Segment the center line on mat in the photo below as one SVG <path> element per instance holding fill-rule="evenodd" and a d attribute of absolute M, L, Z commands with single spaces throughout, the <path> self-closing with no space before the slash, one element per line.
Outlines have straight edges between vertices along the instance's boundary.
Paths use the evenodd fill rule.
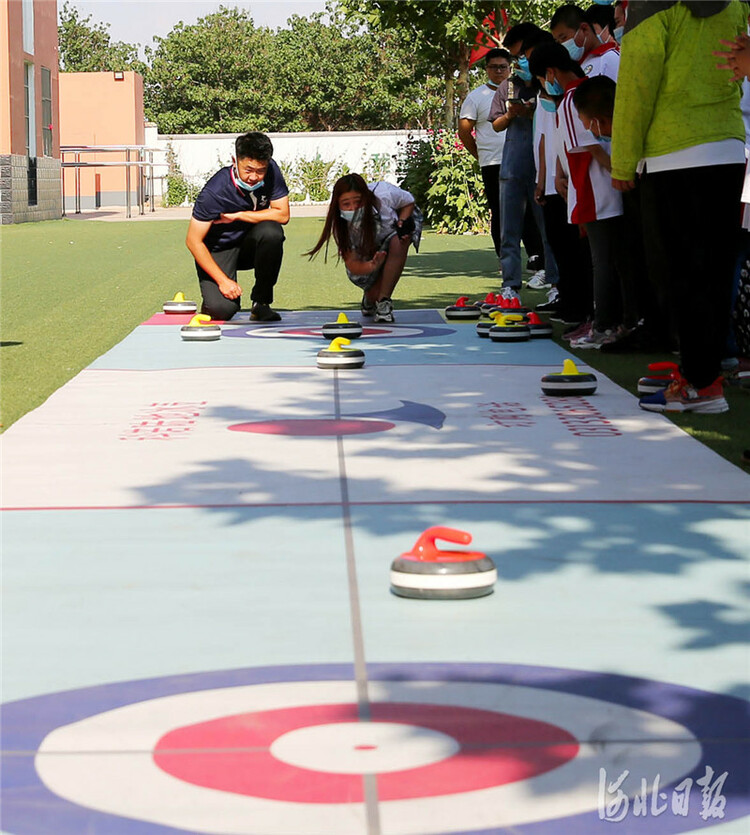
<path fill-rule="evenodd" d="M 344 452 L 343 435 L 337 435 L 337 450 L 347 570 L 349 598 L 352 624 L 355 678 L 357 692 L 358 714 L 361 721 L 369 721 L 371 716 L 364 648 L 364 643 L 351 518 L 349 495 Z M 372 774 L 363 774 L 363 785 L 368 835 L 380 835 L 381 830 L 379 816 L 376 775 Z M 338 369 L 333 370 L 335 420 L 341 420 L 339 373 Z"/>

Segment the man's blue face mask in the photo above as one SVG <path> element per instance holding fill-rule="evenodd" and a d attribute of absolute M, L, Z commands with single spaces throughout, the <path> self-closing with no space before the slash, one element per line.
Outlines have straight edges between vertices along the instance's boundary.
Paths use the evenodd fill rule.
<path fill-rule="evenodd" d="M 560 96 L 564 94 L 564 89 L 556 78 L 553 83 L 546 80 L 544 82 L 545 89 L 548 94 L 554 96 Z"/>
<path fill-rule="evenodd" d="M 265 184 L 263 179 L 252 185 L 247 184 L 240 178 L 236 163 L 231 167 L 231 175 L 234 185 L 241 190 L 250 193 L 255 192 Z"/>
<path fill-rule="evenodd" d="M 539 97 L 539 101 L 541 105 L 544 110 L 550 112 L 555 113 L 557 109 L 555 102 L 547 98 Z"/>
<path fill-rule="evenodd" d="M 528 58 L 524 55 L 520 55 L 517 59 L 516 75 L 525 81 L 529 81 L 532 79 L 532 75 L 529 69 Z"/>

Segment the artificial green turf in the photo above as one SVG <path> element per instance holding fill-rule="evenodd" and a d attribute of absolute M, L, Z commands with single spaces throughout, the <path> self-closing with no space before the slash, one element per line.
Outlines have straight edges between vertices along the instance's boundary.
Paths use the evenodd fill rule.
<path fill-rule="evenodd" d="M 184 244 L 187 222 L 163 221 L 102 222 L 67 219 L 3 227 L 0 236 L 2 263 L 0 330 L 2 388 L 0 392 L 0 418 L 4 428 L 43 402 L 52 393 L 162 307 L 163 302 L 181 290 L 194 299 L 198 293 L 193 261 Z M 419 254 L 412 254 L 396 294 L 396 307 L 443 308 L 462 294 L 475 298 L 499 289 L 497 262 L 488 237 L 438 235 L 426 231 Z M 357 305 L 362 294 L 346 280 L 342 266 L 333 255 L 325 263 L 321 254 L 312 262 L 301 255 L 316 242 L 324 222 L 318 218 L 296 218 L 286 228 L 285 258 L 274 304 L 280 309 L 329 309 Z M 678 415 L 675 422 L 735 464 L 750 443 L 750 389 L 729 388 L 730 412 L 720 415 Z M 650 360 L 675 358 L 670 356 L 604 355 L 592 350 L 580 353 L 579 358 L 631 391 Z M 525 291 L 528 300 L 535 303 L 545 298 L 542 292 Z"/>

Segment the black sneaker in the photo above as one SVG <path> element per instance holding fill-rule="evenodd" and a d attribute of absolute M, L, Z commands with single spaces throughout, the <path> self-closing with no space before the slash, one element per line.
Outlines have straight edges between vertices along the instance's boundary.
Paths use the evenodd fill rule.
<path fill-rule="evenodd" d="M 366 317 L 370 317 L 374 316 L 377 307 L 376 303 L 371 301 L 367 298 L 366 294 L 363 294 L 361 305 L 361 311 L 362 315 Z"/>
<path fill-rule="evenodd" d="M 282 317 L 267 304 L 259 303 L 255 303 L 251 309 L 250 317 L 252 321 L 265 322 L 280 321 Z"/>

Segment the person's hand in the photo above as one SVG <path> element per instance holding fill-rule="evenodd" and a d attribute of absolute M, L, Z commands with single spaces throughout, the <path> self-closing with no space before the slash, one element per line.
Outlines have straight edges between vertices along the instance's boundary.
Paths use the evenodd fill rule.
<path fill-rule="evenodd" d="M 507 115 L 512 119 L 525 115 L 526 111 L 524 105 L 519 103 L 507 102 Z"/>
<path fill-rule="evenodd" d="M 242 289 L 238 283 L 229 279 L 224 279 L 223 281 L 217 282 L 219 289 L 223 296 L 229 299 L 235 299 L 240 297 L 242 293 Z"/>
<path fill-rule="evenodd" d="M 372 264 L 372 268 L 371 272 L 376 270 L 383 264 L 387 257 L 387 253 L 383 251 L 377 251 L 373 257 L 371 262 Z"/>
<path fill-rule="evenodd" d="M 621 192 L 627 192 L 635 189 L 635 180 L 623 180 L 612 178 L 611 182 L 614 189 Z"/>
<path fill-rule="evenodd" d="M 409 238 L 416 228 L 413 216 L 409 215 L 408 217 L 402 219 L 400 218 L 396 221 L 394 227 L 396 230 L 397 235 L 400 240 L 407 238 Z"/>
<path fill-rule="evenodd" d="M 544 205 L 546 201 L 545 197 L 543 184 L 537 184 L 535 188 L 534 195 L 535 202 L 540 205 Z"/>
<path fill-rule="evenodd" d="M 568 182 L 567 177 L 561 176 L 555 176 L 555 188 L 559 196 L 560 196 L 567 201 L 568 187 Z"/>
<path fill-rule="evenodd" d="M 729 49 L 726 51 L 714 51 L 712 54 L 717 57 L 725 59 L 716 65 L 717 69 L 732 71 L 732 80 L 739 81 L 750 75 L 750 38 L 747 34 L 742 34 L 733 40 L 721 40 L 720 43 Z"/>
<path fill-rule="evenodd" d="M 224 224 L 228 224 L 241 219 L 239 211 L 235 213 L 222 213 L 220 217 L 212 222 L 215 225 Z"/>

